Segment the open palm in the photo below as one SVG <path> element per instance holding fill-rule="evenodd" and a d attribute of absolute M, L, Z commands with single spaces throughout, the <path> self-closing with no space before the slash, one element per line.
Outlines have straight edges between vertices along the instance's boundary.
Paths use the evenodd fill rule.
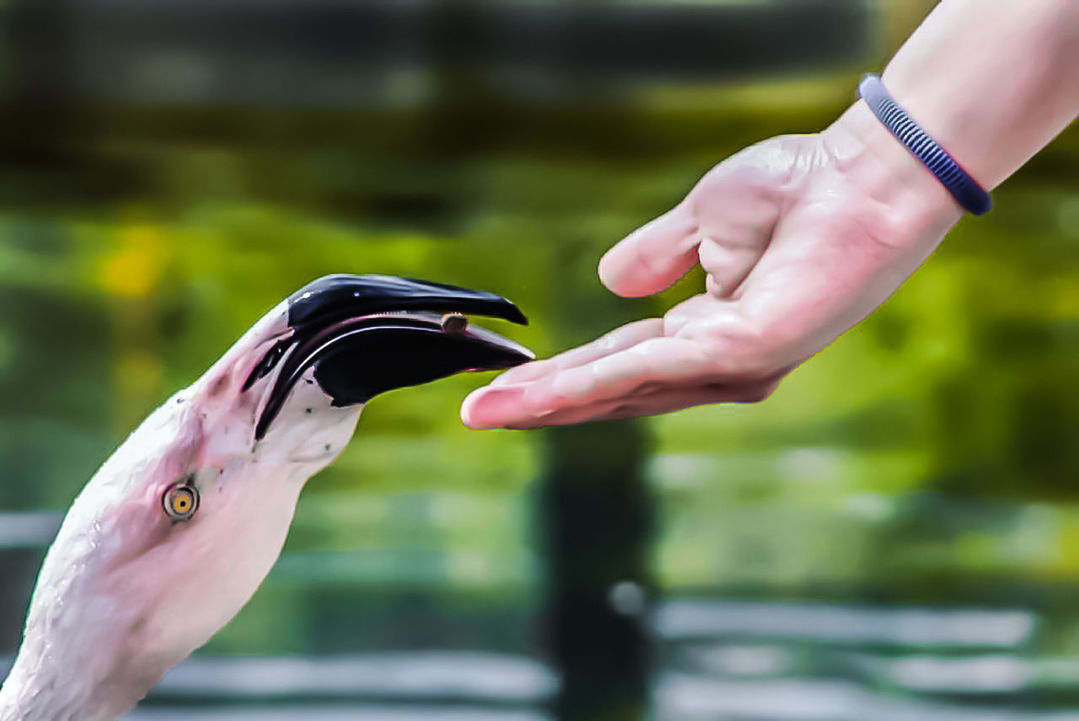
<path fill-rule="evenodd" d="M 860 137 L 842 125 L 843 119 L 821 134 L 774 138 L 739 152 L 707 173 L 678 206 L 629 235 L 606 254 L 598 266 L 602 281 L 613 293 L 634 298 L 664 291 L 699 262 L 708 275 L 706 291 L 674 307 L 663 316 L 627 324 L 586 345 L 511 370 L 467 398 L 461 412 L 468 426 L 525 428 L 656 414 L 707 403 L 760 401 L 769 395 L 785 375 L 873 311 L 926 259 L 959 216 L 959 210 L 933 178 L 890 137 Z"/>

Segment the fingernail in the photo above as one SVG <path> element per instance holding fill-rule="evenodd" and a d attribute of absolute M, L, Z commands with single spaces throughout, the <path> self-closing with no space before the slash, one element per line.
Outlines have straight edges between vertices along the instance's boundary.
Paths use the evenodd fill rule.
<path fill-rule="evenodd" d="M 460 415 L 463 423 L 468 427 L 474 429 L 487 429 L 504 427 L 515 421 L 521 420 L 519 411 L 524 391 L 523 386 L 495 388 L 489 386 L 472 391 L 462 403 Z"/>

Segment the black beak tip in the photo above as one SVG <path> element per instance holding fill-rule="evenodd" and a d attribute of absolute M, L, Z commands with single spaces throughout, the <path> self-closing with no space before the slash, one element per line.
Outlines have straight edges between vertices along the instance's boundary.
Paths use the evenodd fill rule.
<path fill-rule="evenodd" d="M 528 325 L 527 318 L 514 303 L 497 294 L 418 279 L 369 274 L 335 274 L 321 277 L 299 289 L 288 298 L 288 323 L 294 328 L 317 322 L 322 323 L 340 315 L 358 315 L 411 310 L 445 312 L 456 312 L 502 319 L 522 325 Z"/>
<path fill-rule="evenodd" d="M 503 299 L 508 305 L 507 317 L 504 319 L 523 326 L 529 326 L 529 320 L 518 307 L 508 300 Z"/>
<path fill-rule="evenodd" d="M 246 389 L 281 363 L 281 368 L 256 427 L 255 439 L 261 439 L 282 407 L 293 385 L 307 368 L 313 368 L 316 382 L 337 407 L 363 403 L 381 392 L 427 382 L 465 371 L 503 370 L 535 359 L 527 349 L 484 329 L 470 332 L 448 330 L 445 320 L 440 333 L 436 318 L 423 318 L 434 312 L 462 316 L 466 328 L 468 315 L 496 318 L 527 326 L 529 320 L 513 302 L 493 293 L 422 280 L 378 275 L 328 275 L 309 283 L 288 298 L 288 323 L 294 332 L 271 349 L 247 378 Z"/>

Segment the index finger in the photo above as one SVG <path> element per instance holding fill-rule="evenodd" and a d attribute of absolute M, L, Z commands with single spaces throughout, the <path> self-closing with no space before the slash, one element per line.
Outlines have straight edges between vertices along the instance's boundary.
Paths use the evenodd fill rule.
<path fill-rule="evenodd" d="M 547 426 L 544 419 L 556 415 L 563 417 L 601 417 L 615 404 L 640 393 L 689 384 L 705 383 L 710 375 L 714 364 L 705 348 L 690 339 L 656 337 L 586 363 L 551 373 L 533 382 L 482 388 L 472 393 L 462 405 L 462 420 L 472 428 Z"/>
<path fill-rule="evenodd" d="M 662 335 L 664 326 L 663 318 L 649 318 L 619 327 L 584 345 L 563 352 L 550 358 L 527 363 L 509 370 L 492 381 L 491 385 L 499 386 L 533 381 L 569 368 L 585 364 L 632 346 L 644 340 Z"/>

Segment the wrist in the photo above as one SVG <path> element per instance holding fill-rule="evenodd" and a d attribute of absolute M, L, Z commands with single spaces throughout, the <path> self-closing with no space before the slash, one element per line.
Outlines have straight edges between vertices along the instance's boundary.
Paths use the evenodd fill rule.
<path fill-rule="evenodd" d="M 1079 61 L 1079 5 L 1072 0 L 1039 0 L 1035 2 L 987 2 L 983 0 L 946 0 L 940 3 L 888 64 L 882 75 L 882 82 L 896 102 L 986 190 L 992 190 L 1071 122 L 1079 108 L 1079 90 L 1074 69 Z"/>
<path fill-rule="evenodd" d="M 858 191 L 881 210 L 881 222 L 887 223 L 892 238 L 911 238 L 913 243 L 918 239 L 931 238 L 934 245 L 962 217 L 963 211 L 945 187 L 873 114 L 864 101 L 859 100 L 821 134 L 821 141 L 838 170 Z"/>

